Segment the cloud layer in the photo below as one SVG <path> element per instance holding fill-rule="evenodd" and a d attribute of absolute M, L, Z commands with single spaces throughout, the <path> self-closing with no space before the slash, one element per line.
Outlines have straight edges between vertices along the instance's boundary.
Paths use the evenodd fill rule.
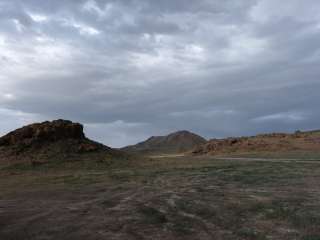
<path fill-rule="evenodd" d="M 30 122 L 48 119 L 63 118 L 85 123 L 87 135 L 106 144 L 117 147 L 137 142 L 151 135 L 165 134 L 175 130 L 188 129 L 208 137 L 221 137 L 237 135 L 249 135 L 262 132 L 320 128 L 319 116 L 320 64 L 320 2 L 315 0 L 286 0 L 281 2 L 273 0 L 231 0 L 221 1 L 201 0 L 197 1 L 175 0 L 152 1 L 148 0 L 83 0 L 52 1 L 47 0 L 1 0 L 0 8 L 0 134 Z"/>

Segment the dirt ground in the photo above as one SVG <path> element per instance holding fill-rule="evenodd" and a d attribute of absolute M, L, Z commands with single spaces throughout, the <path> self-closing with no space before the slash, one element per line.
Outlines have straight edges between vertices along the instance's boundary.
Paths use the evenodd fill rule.
<path fill-rule="evenodd" d="M 0 170 L 0 240 L 84 239 L 156 239 L 269 239 L 287 239 L 320 240 L 320 160 L 299 160 L 239 159 L 215 159 L 211 157 L 169 157 L 167 158 L 151 159 L 126 166 L 115 166 L 69 169 L 45 168 L 41 166 L 37 168 L 5 168 Z"/>

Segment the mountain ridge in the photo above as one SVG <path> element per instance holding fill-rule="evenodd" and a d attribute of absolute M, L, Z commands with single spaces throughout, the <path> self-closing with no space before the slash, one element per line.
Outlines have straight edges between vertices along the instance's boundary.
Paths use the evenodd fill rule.
<path fill-rule="evenodd" d="M 189 151 L 198 146 L 207 142 L 206 139 L 196 134 L 186 130 L 181 130 L 169 134 L 164 136 L 151 136 L 146 140 L 138 143 L 134 145 L 127 146 L 120 149 L 127 152 L 146 153 L 150 154 L 151 153 L 180 153 L 184 152 Z"/>

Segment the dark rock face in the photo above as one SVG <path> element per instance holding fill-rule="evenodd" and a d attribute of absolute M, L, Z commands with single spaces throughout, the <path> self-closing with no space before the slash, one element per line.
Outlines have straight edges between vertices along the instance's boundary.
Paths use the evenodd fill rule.
<path fill-rule="evenodd" d="M 83 132 L 83 126 L 80 124 L 65 120 L 56 120 L 51 122 L 47 121 L 42 123 L 38 123 L 26 126 L 11 132 L 4 136 L 0 138 L 0 146 L 11 146 L 20 144 L 29 145 L 40 142 L 51 142 L 64 139 L 85 139 L 85 136 Z"/>
<path fill-rule="evenodd" d="M 122 159 L 128 157 L 122 153 L 122 152 L 109 147 L 86 138 L 81 124 L 65 120 L 56 120 L 51 122 L 47 121 L 45 122 L 32 124 L 15 130 L 0 138 L 0 164 L 7 165 L 18 163 L 29 163 L 33 166 L 36 164 L 43 164 L 52 161 L 96 161 L 103 161 L 107 159 Z"/>
<path fill-rule="evenodd" d="M 84 159 L 92 160 L 93 158 L 98 159 L 104 159 L 107 153 L 111 156 L 117 156 L 120 154 L 115 150 L 86 138 L 81 124 L 65 120 L 56 120 L 51 122 L 35 123 L 15 130 L 0 138 L 0 164 L 12 164 L 16 163 L 27 162 L 32 164 L 37 163 L 44 163 L 52 160 L 55 161 L 64 161 Z"/>

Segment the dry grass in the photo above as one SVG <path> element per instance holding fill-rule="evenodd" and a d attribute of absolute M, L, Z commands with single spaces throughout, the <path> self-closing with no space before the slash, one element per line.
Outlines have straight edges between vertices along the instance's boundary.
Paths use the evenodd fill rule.
<path fill-rule="evenodd" d="M 267 161 L 243 160 L 219 160 L 209 157 L 184 157 L 148 159 L 117 163 L 91 163 L 75 162 L 62 166 L 54 164 L 32 168 L 25 166 L 17 166 L 0 170 L 0 239 L 142 239 L 287 239 L 320 240 L 320 165 L 318 161 L 285 161 L 277 160 Z"/>

